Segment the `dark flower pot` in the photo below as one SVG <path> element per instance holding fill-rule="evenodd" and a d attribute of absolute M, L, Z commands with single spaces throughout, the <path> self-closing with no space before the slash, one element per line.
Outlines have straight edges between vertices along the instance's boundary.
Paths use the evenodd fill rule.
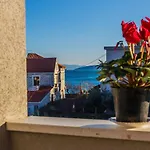
<path fill-rule="evenodd" d="M 150 89 L 138 88 L 112 88 L 112 91 L 114 99 L 114 105 L 115 109 L 116 121 L 121 122 L 147 122 L 148 115 L 149 109 L 150 91 Z"/>

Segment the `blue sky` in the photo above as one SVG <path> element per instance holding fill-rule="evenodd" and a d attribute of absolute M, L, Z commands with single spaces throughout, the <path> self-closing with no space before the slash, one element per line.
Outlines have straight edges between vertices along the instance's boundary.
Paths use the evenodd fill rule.
<path fill-rule="evenodd" d="M 146 16 L 150 17 L 150 0 L 138 1 L 140 0 L 121 0 L 123 1 L 115 0 L 26 0 L 26 32 L 27 52 L 35 52 L 40 54 L 46 57 L 57 57 L 59 62 L 63 64 L 80 64 L 85 65 L 99 57 L 105 53 L 103 47 L 106 46 L 115 45 L 117 41 L 122 39 L 121 26 L 120 24 L 122 20 L 129 21 L 134 20 L 139 26 L 140 20 Z"/>

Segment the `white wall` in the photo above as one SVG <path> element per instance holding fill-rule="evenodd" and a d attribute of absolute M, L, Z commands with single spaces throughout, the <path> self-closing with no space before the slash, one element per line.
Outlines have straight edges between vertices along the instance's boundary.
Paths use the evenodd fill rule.
<path fill-rule="evenodd" d="M 56 63 L 54 75 L 54 86 L 56 83 L 58 88 L 60 84 L 60 88 L 59 91 L 60 93 L 58 95 L 60 94 L 62 96 L 59 98 L 65 98 L 65 68 L 59 68 L 59 66 L 57 62 Z M 59 97 L 59 96 L 55 96 L 58 97 Z M 59 78 L 60 76 L 60 80 Z M 63 93 L 62 91 L 63 89 Z M 53 93 L 54 95 L 54 92 Z M 56 99 L 57 101 L 57 98 Z"/>
<path fill-rule="evenodd" d="M 61 72 L 60 76 L 61 80 L 61 90 L 60 88 L 61 94 L 61 98 L 65 98 L 65 68 L 61 68 Z M 63 91 L 63 92 L 62 93 L 62 91 Z"/>
<path fill-rule="evenodd" d="M 33 86 L 32 84 L 33 80 L 32 82 L 32 76 L 35 75 L 40 76 L 40 85 L 43 86 L 52 86 L 53 88 L 54 82 L 54 73 L 52 72 L 42 72 L 44 73 L 38 72 L 40 73 L 36 72 L 38 73 L 27 73 L 27 79 L 28 89 Z"/>
<path fill-rule="evenodd" d="M 111 50 L 107 50 L 106 53 L 106 60 L 107 62 L 112 60 L 117 59 L 123 56 L 124 52 L 123 50 L 115 51 Z"/>
<path fill-rule="evenodd" d="M 115 50 L 114 51 L 115 46 L 107 46 L 109 47 L 104 47 L 104 48 L 106 51 L 106 60 L 107 62 L 113 60 L 117 59 L 122 57 L 124 53 L 124 49 L 120 47 L 119 47 Z M 137 53 L 138 51 L 139 53 L 140 47 L 135 47 Z M 126 45 L 125 49 L 128 50 L 128 48 Z"/>
<path fill-rule="evenodd" d="M 54 85 L 57 84 L 58 84 L 59 80 L 58 81 L 59 74 L 58 76 L 59 72 L 59 67 L 57 61 L 55 65 L 54 76 Z"/>
<path fill-rule="evenodd" d="M 33 115 L 34 113 L 34 106 L 38 106 L 38 109 L 46 105 L 50 102 L 50 91 L 42 100 L 41 102 L 28 102 L 28 111 L 30 108 L 30 112 L 28 112 L 28 115 Z"/>

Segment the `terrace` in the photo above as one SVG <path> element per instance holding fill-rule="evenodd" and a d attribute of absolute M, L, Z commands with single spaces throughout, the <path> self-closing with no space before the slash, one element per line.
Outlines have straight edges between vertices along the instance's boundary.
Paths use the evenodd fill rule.
<path fill-rule="evenodd" d="M 95 150 L 99 149 L 112 150 L 125 150 L 129 149 L 144 150 L 150 150 L 150 126 L 146 125 L 141 128 L 124 128 L 110 121 L 100 120 L 76 119 L 57 118 L 41 117 L 27 117 L 27 105 L 26 70 L 26 56 L 25 33 L 25 0 L 0 0 L 0 51 L 1 49 L 0 62 L 1 77 L 0 84 L 0 150 L 75 150 L 79 149 L 86 150 Z"/>

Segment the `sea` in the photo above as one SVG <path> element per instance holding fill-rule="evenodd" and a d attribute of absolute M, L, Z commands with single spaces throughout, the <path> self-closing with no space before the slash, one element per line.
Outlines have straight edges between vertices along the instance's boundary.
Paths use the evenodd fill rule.
<path fill-rule="evenodd" d="M 76 87 L 74 86 L 81 86 L 82 88 L 83 89 L 88 90 L 93 87 L 100 84 L 99 80 L 98 82 L 96 78 L 99 76 L 98 71 L 96 67 L 97 66 L 85 66 L 87 67 L 82 67 L 72 70 L 66 70 L 66 74 L 65 72 L 66 78 L 65 76 L 66 82 L 66 86 L 70 87 L 72 86 Z"/>

